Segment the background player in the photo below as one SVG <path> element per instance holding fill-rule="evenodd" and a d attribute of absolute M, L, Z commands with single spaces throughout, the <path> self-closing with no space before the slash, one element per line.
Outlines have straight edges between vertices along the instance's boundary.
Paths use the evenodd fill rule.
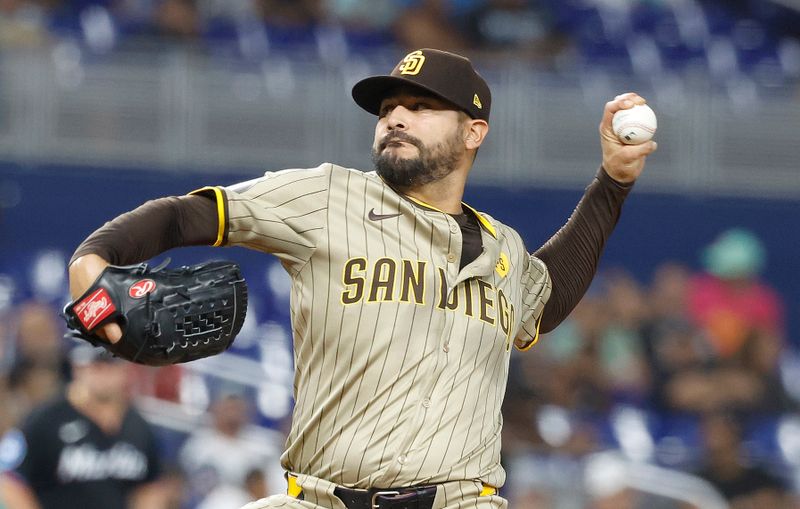
<path fill-rule="evenodd" d="M 408 54 L 389 75 L 366 78 L 353 87 L 353 97 L 359 105 L 378 116 L 373 147 L 374 173 L 364 173 L 327 163 L 312 169 L 277 172 L 227 188 L 203 188 L 190 196 L 158 199 L 112 221 L 89 237 L 77 250 L 70 268 L 71 292 L 77 298 L 108 263 L 125 264 L 147 259 L 172 247 L 199 244 L 240 245 L 276 254 L 293 278 L 292 312 L 295 340 L 295 413 L 282 463 L 289 473 L 289 493 L 258 501 L 247 507 L 389 507 L 410 500 L 414 507 L 454 507 L 467 501 L 477 507 L 506 507 L 497 490 L 506 477 L 499 460 L 502 403 L 512 342 L 524 350 L 536 341 L 539 330 L 551 330 L 569 313 L 590 283 L 603 247 L 618 218 L 623 201 L 656 145 L 622 146 L 611 131 L 611 116 L 620 109 L 645 103 L 637 94 L 625 94 L 606 104 L 600 127 L 603 165 L 566 226 L 531 257 L 517 233 L 492 217 L 469 208 L 461 199 L 474 158 L 489 130 L 490 90 L 466 58 L 426 48 Z M 113 324 L 104 329 L 111 341 L 119 340 L 121 329 Z"/>
<path fill-rule="evenodd" d="M 157 483 L 161 470 L 155 437 L 147 422 L 129 405 L 127 390 L 129 365 L 110 356 L 102 348 L 93 348 L 87 344 L 75 347 L 71 352 L 74 379 L 68 386 L 64 396 L 34 409 L 20 430 L 9 435 L 6 439 L 15 443 L 18 464 L 15 469 L 0 476 L 0 499 L 8 509 L 84 509 L 90 507 L 148 509 L 167 508 L 167 492 Z"/>

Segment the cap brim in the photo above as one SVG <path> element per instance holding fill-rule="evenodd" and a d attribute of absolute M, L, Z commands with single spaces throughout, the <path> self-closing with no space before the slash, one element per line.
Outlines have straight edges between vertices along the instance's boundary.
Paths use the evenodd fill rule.
<path fill-rule="evenodd" d="M 401 86 L 407 86 L 423 90 L 449 103 L 451 102 L 438 93 L 434 90 L 409 79 L 393 76 L 386 76 L 384 75 L 365 78 L 355 84 L 352 89 L 352 96 L 354 100 L 361 108 L 374 115 L 379 115 L 381 103 L 391 91 Z M 460 109 L 458 106 L 454 105 L 454 109 Z"/>

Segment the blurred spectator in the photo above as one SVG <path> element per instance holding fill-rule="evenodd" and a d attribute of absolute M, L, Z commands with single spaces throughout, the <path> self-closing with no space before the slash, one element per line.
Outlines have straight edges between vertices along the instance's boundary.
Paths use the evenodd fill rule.
<path fill-rule="evenodd" d="M 325 5 L 326 13 L 329 18 L 345 26 L 348 30 L 359 31 L 388 30 L 396 20 L 402 9 L 402 2 L 397 0 L 326 0 Z"/>
<path fill-rule="evenodd" d="M 246 476 L 242 486 L 235 486 L 228 484 L 219 484 L 197 505 L 195 509 L 239 509 L 244 505 L 254 500 L 258 500 L 267 497 L 268 493 L 265 472 L 260 469 L 252 469 Z"/>
<path fill-rule="evenodd" d="M 155 438 L 149 426 L 130 405 L 127 390 L 127 365 L 111 357 L 103 350 L 79 344 L 71 352 L 74 379 L 69 385 L 64 396 L 41 405 L 33 411 L 19 430 L 6 433 L 3 450 L 16 452 L 16 459 L 8 458 L 10 470 L 0 476 L 0 495 L 9 509 L 52 508 L 64 509 L 94 507 L 146 509 L 160 509 L 168 507 L 169 494 L 156 482 L 161 470 Z"/>
<path fill-rule="evenodd" d="M 739 309 L 753 294 L 739 301 L 739 295 L 746 295 L 752 287 L 752 275 L 763 262 L 760 246 L 750 234 L 734 231 L 726 234 L 706 251 L 707 273 L 692 278 L 683 267 L 668 263 L 656 271 L 650 296 L 652 314 L 643 330 L 647 354 L 653 375 L 652 404 L 663 412 L 703 412 L 728 408 L 744 412 L 780 411 L 787 408 L 789 401 L 779 377 L 778 366 L 783 339 L 776 335 L 777 319 L 768 321 L 773 325 L 762 327 L 756 324 L 761 319 L 748 319 L 750 312 Z M 772 309 L 778 309 L 778 305 L 768 305 Z"/>
<path fill-rule="evenodd" d="M 66 379 L 69 374 L 69 364 L 66 358 L 62 341 L 63 335 L 63 327 L 59 320 L 57 310 L 47 305 L 31 301 L 22 304 L 16 311 L 16 325 L 15 362 L 29 361 L 35 364 L 51 368 L 59 373 Z"/>
<path fill-rule="evenodd" d="M 641 402 L 647 394 L 648 380 L 648 367 L 640 331 L 648 312 L 642 289 L 629 275 L 619 270 L 602 275 L 565 322 L 550 334 L 542 337 L 540 345 L 522 359 L 523 372 L 538 384 L 546 401 L 579 412 L 604 413 L 617 401 Z M 542 366 L 528 368 L 527 364 L 545 362 L 548 376 L 542 377 Z"/>
<path fill-rule="evenodd" d="M 603 296 L 598 291 L 591 292 L 584 297 L 566 321 L 556 330 L 540 339 L 540 352 L 532 352 L 545 356 L 549 365 L 549 376 L 543 377 L 545 400 L 568 409 L 584 413 L 605 413 L 612 404 L 611 383 L 599 360 L 599 351 L 600 339 L 608 322 L 608 315 Z M 531 375 L 541 377 L 541 373 Z"/>
<path fill-rule="evenodd" d="M 623 401 L 641 404 L 646 395 L 649 383 L 647 365 L 641 333 L 642 327 L 649 314 L 649 306 L 643 290 L 637 281 L 624 271 L 616 270 L 606 275 L 604 282 L 606 297 L 605 307 L 608 314 L 608 321 L 599 337 L 598 353 L 600 363 L 610 384 L 609 388 L 615 401 Z"/>
<path fill-rule="evenodd" d="M 282 27 L 297 27 L 312 28 L 322 18 L 323 12 L 323 0 L 256 0 L 257 8 L 262 18 L 269 26 Z"/>
<path fill-rule="evenodd" d="M 200 17 L 195 0 L 162 0 L 156 4 L 153 18 L 155 33 L 161 36 L 178 41 L 191 41 L 197 38 L 201 30 Z"/>
<path fill-rule="evenodd" d="M 668 321 L 675 322 L 683 322 L 687 320 L 687 296 L 689 281 L 691 276 L 688 268 L 680 264 L 672 262 L 667 262 L 658 266 L 655 270 L 647 298 L 651 312 L 651 321 L 657 323 Z"/>
<path fill-rule="evenodd" d="M 191 483 L 191 488 L 195 498 L 199 499 L 206 507 L 215 507 L 212 502 L 229 497 L 236 500 L 249 495 L 248 478 L 252 490 L 260 489 L 255 481 L 267 482 L 254 476 L 257 471 L 263 478 L 271 463 L 277 463 L 278 459 L 273 446 L 262 436 L 255 433 L 249 425 L 252 419 L 250 404 L 242 391 L 231 387 L 225 387 L 212 403 L 210 408 L 211 426 L 201 428 L 192 433 L 185 443 L 180 453 L 179 461 Z"/>
<path fill-rule="evenodd" d="M 743 445 L 741 425 L 732 414 L 714 412 L 705 416 L 702 423 L 702 435 L 705 454 L 704 463 L 698 473 L 718 489 L 730 503 L 732 509 L 781 508 L 793 507 L 790 501 L 789 487 L 786 481 L 774 475 L 761 465 L 749 464 L 747 453 Z"/>
<path fill-rule="evenodd" d="M 34 47 L 43 45 L 50 39 L 45 22 L 45 14 L 42 8 L 33 2 L 22 0 L 0 0 L 0 48 L 19 47 Z"/>
<path fill-rule="evenodd" d="M 703 253 L 703 264 L 706 272 L 691 280 L 688 295 L 688 309 L 695 322 L 706 334 L 720 357 L 729 359 L 742 349 L 744 344 L 753 333 L 765 334 L 769 337 L 783 338 L 784 326 L 784 313 L 782 300 L 773 289 L 758 279 L 766 261 L 766 253 L 760 240 L 752 233 L 743 229 L 731 229 L 721 234 Z"/>
<path fill-rule="evenodd" d="M 70 367 L 64 351 L 62 339 L 62 330 L 56 310 L 45 304 L 30 301 L 24 303 L 13 313 L 14 319 L 11 327 L 13 340 L 9 353 L 11 359 L 8 374 L 8 386 L 10 393 L 6 410 L 12 421 L 24 417 L 35 407 L 54 397 L 62 388 L 70 376 Z"/>
<path fill-rule="evenodd" d="M 660 309 L 645 329 L 650 360 L 655 377 L 654 395 L 657 406 L 663 410 L 705 412 L 728 408 L 743 412 L 772 412 L 786 409 L 789 401 L 778 375 L 778 365 L 783 343 L 783 307 L 777 293 L 757 278 L 765 263 L 765 253 L 760 241 L 750 232 L 738 228 L 725 232 L 704 251 L 703 259 L 705 272 L 686 281 L 684 273 L 674 268 L 666 269 L 657 281 L 661 289 L 653 301 Z M 680 300 L 685 301 L 685 316 L 681 309 Z"/>
<path fill-rule="evenodd" d="M 399 44 L 403 47 L 410 48 L 437 48 L 449 51 L 459 51 L 471 46 L 474 41 L 470 41 L 459 32 L 449 18 L 448 4 L 447 0 L 419 0 L 400 14 L 395 23 L 393 32 Z"/>
<path fill-rule="evenodd" d="M 539 61 L 550 58 L 562 51 L 567 43 L 567 38 L 554 29 L 554 22 L 549 16 L 548 9 L 539 2 L 533 2 L 526 0 L 483 0 L 479 1 L 465 2 L 471 8 L 460 13 L 456 13 L 455 20 L 462 28 L 472 44 L 488 51 L 512 53 L 525 58 Z M 458 4 L 463 2 L 450 2 Z"/>
<path fill-rule="evenodd" d="M 5 408 L 9 418 L 15 423 L 29 414 L 31 410 L 54 397 L 62 389 L 63 380 L 57 371 L 46 365 L 37 363 L 29 359 L 24 359 L 14 364 L 8 376 L 8 387 L 10 391 L 8 404 Z"/>

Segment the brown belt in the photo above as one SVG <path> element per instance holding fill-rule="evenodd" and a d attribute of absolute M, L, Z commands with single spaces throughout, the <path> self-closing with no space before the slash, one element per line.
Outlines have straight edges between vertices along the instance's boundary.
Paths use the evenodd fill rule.
<path fill-rule="evenodd" d="M 437 490 L 436 485 L 383 489 L 379 488 L 363 489 L 355 489 L 338 486 L 334 489 L 333 494 L 342 501 L 348 509 L 432 509 Z M 292 498 L 304 499 L 302 489 L 297 483 L 297 477 L 293 474 L 287 472 L 288 493 Z M 480 496 L 490 496 L 499 494 L 497 488 L 484 484 Z"/>
<path fill-rule="evenodd" d="M 432 509 L 437 490 L 436 485 L 390 489 L 382 489 L 374 488 L 367 490 L 350 489 L 338 485 L 334 491 L 334 495 L 342 501 L 348 509 Z"/>

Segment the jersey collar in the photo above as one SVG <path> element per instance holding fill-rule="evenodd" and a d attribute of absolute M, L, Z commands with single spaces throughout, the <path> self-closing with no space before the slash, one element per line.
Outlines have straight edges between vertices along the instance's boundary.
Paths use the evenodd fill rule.
<path fill-rule="evenodd" d="M 496 230 L 495 228 L 488 219 L 475 209 L 462 201 L 461 205 L 467 209 L 475 215 L 484 229 L 495 238 L 497 238 Z M 411 196 L 400 194 L 405 198 L 422 207 L 442 213 L 447 213 L 433 206 Z"/>
<path fill-rule="evenodd" d="M 483 215 L 475 209 L 462 201 L 462 206 L 472 212 L 478 219 L 481 225 L 493 238 L 497 239 L 497 234 L 494 225 Z M 447 213 L 423 201 L 397 191 L 382 178 L 377 172 L 373 172 L 383 183 L 385 185 L 395 191 L 400 196 L 414 203 L 415 204 L 424 208 L 446 214 Z"/>

